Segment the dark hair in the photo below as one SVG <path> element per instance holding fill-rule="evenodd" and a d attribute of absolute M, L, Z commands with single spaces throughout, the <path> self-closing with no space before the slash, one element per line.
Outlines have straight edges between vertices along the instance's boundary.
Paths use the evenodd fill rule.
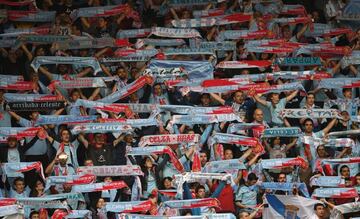
<path fill-rule="evenodd" d="M 347 91 L 351 91 L 351 88 L 343 88 L 342 90 L 342 94 L 343 93 Z"/>
<path fill-rule="evenodd" d="M 348 168 L 350 171 L 350 168 L 346 165 L 344 165 L 340 167 L 340 173 L 343 169 Z"/>
<path fill-rule="evenodd" d="M 14 186 L 16 183 L 16 182 L 20 181 L 25 183 L 25 181 L 23 177 L 17 177 L 17 179 L 16 177 L 14 181 L 13 184 Z"/>
<path fill-rule="evenodd" d="M 307 96 L 306 94 L 306 100 L 310 94 L 311 95 L 315 97 L 315 93 L 311 92 L 308 92 Z"/>
<path fill-rule="evenodd" d="M 248 176 L 248 181 L 258 180 L 258 178 L 254 173 L 250 173 Z"/>
<path fill-rule="evenodd" d="M 316 203 L 314 206 L 314 210 L 318 209 L 316 208 L 320 206 L 325 207 L 324 204 L 320 203 Z"/>
<path fill-rule="evenodd" d="M 39 214 L 39 211 L 35 211 L 35 210 L 31 212 L 29 216 L 30 219 L 33 215 Z"/>
<path fill-rule="evenodd" d="M 304 124 L 309 121 L 313 124 L 311 125 L 314 125 L 314 123 L 312 119 L 308 118 L 307 117 L 304 121 Z"/>
<path fill-rule="evenodd" d="M 195 188 L 195 193 L 199 193 L 198 192 L 200 189 L 204 189 L 205 191 L 205 187 L 202 185 L 200 185 Z"/>

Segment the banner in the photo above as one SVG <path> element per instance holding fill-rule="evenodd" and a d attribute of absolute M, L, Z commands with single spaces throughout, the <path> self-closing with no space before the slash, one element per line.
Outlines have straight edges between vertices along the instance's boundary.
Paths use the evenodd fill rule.
<path fill-rule="evenodd" d="M 309 66 L 322 65 L 319 57 L 287 57 L 283 58 L 277 58 L 275 62 L 275 64 L 283 66 Z"/>
<path fill-rule="evenodd" d="M 168 135 L 148 135 L 141 137 L 139 144 L 140 148 L 149 145 L 165 145 L 180 144 L 184 143 L 189 144 L 194 144 L 198 143 L 200 139 L 200 135 L 198 134 L 172 134 Z"/>
<path fill-rule="evenodd" d="M 50 111 L 59 109 L 65 107 L 64 101 L 43 101 L 41 102 L 14 102 L 8 103 L 10 110 L 15 111 Z"/>
<path fill-rule="evenodd" d="M 327 187 L 345 187 L 345 179 L 344 179 L 340 176 L 314 176 L 310 178 L 310 186 Z"/>
<path fill-rule="evenodd" d="M 214 71 L 213 67 L 210 62 L 204 61 L 192 61 L 158 60 L 151 60 L 149 66 L 151 73 L 155 76 L 157 80 L 164 78 L 170 79 L 171 78 L 175 79 L 177 75 L 178 76 L 182 76 L 186 75 L 190 80 L 195 79 L 209 79 L 213 78 L 213 71 Z"/>
<path fill-rule="evenodd" d="M 155 35 L 160 37 L 177 38 L 194 38 L 198 37 L 201 38 L 201 36 L 199 32 L 195 29 L 179 29 L 173 28 L 157 27 L 153 27 L 151 30 L 150 36 L 151 35 Z"/>
<path fill-rule="evenodd" d="M 36 56 L 31 63 L 31 67 L 37 72 L 39 68 L 41 65 L 56 64 L 75 64 L 83 67 L 88 66 L 92 67 L 94 71 L 94 75 L 95 75 L 102 70 L 100 65 L 96 58 L 92 57 L 77 57 L 51 56 Z"/>
<path fill-rule="evenodd" d="M 323 198 L 354 198 L 358 197 L 358 193 L 356 189 L 354 188 L 319 188 L 315 189 L 312 195 L 312 197 Z"/>
<path fill-rule="evenodd" d="M 262 169 L 277 169 L 292 166 L 299 166 L 304 169 L 305 169 L 308 167 L 308 163 L 301 157 L 297 157 L 295 158 L 291 158 L 273 159 L 263 159 L 260 164 Z"/>
<path fill-rule="evenodd" d="M 142 88 L 145 84 L 152 85 L 154 81 L 154 78 L 150 75 L 145 75 L 141 76 L 137 79 L 136 80 L 117 91 L 97 101 L 107 103 L 112 103 L 124 98 L 137 91 Z"/>
<path fill-rule="evenodd" d="M 240 61 L 223 61 L 216 65 L 216 68 L 233 69 L 253 68 L 264 68 L 268 67 L 272 65 L 272 61 L 268 60 L 259 60 L 261 61 L 255 60 L 257 61 L 251 60 L 244 60 Z"/>
<path fill-rule="evenodd" d="M 263 134 L 262 137 L 297 137 L 303 134 L 300 128 L 296 127 L 286 127 L 284 128 L 273 128 L 265 129 Z"/>
<path fill-rule="evenodd" d="M 144 174 L 141 170 L 140 166 L 134 165 L 118 165 L 116 166 L 82 166 L 78 168 L 78 174 L 91 174 L 97 176 L 139 176 Z"/>
<path fill-rule="evenodd" d="M 119 124 L 111 123 L 85 123 L 87 124 L 82 124 L 76 125 L 72 128 L 71 132 L 74 134 L 85 133 L 102 133 L 113 132 L 111 133 L 118 132 L 124 132 L 131 131 L 132 129 L 132 127 L 128 125 Z"/>
<path fill-rule="evenodd" d="M 321 202 L 317 200 L 306 198 L 300 196 L 286 195 L 279 195 L 265 194 L 265 203 L 269 207 L 264 208 L 262 217 L 265 218 L 305 218 L 310 216 L 308 215 L 314 215 L 314 205 Z"/>
<path fill-rule="evenodd" d="M 104 182 L 88 184 L 77 185 L 73 185 L 72 188 L 72 192 L 85 193 L 96 192 L 108 190 L 115 190 L 125 188 L 129 186 L 123 181 L 113 181 L 111 182 Z"/>
<path fill-rule="evenodd" d="M 180 200 L 176 200 L 166 201 L 165 200 L 164 205 L 169 207 L 171 208 L 182 209 L 190 209 L 204 207 L 215 207 L 219 208 L 220 206 L 220 202 L 215 198 L 204 198 L 202 199 L 196 199 Z"/>
<path fill-rule="evenodd" d="M 203 168 L 202 172 L 205 173 L 218 173 L 227 172 L 233 170 L 244 170 L 248 168 L 245 165 L 243 160 L 237 159 L 231 159 L 229 160 L 222 160 L 207 162 Z"/>
<path fill-rule="evenodd" d="M 45 190 L 47 190 L 52 186 L 58 184 L 76 185 L 85 184 L 91 184 L 95 182 L 96 181 L 96 177 L 95 175 L 87 174 L 85 175 L 76 175 L 58 176 L 51 176 L 47 177 L 45 182 L 46 186 L 45 185 Z"/>
<path fill-rule="evenodd" d="M 313 118 L 311 119 L 320 118 L 336 118 L 340 119 L 342 118 L 341 113 L 339 110 L 335 109 L 284 109 L 279 113 L 280 117 L 285 118 Z"/>

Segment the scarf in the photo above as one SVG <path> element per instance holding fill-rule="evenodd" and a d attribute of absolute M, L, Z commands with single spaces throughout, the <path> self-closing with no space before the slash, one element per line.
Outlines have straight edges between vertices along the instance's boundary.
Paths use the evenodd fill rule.
<path fill-rule="evenodd" d="M 186 42 L 182 39 L 154 39 L 144 38 L 142 39 L 137 39 L 135 46 L 138 49 L 144 46 L 150 45 L 155 47 L 159 46 L 160 47 L 171 47 L 175 46 L 175 47 L 184 45 L 185 43 Z"/>
<path fill-rule="evenodd" d="M 56 11 L 21 11 L 13 10 L 9 10 L 7 11 L 8 15 L 8 19 L 11 21 L 24 22 L 34 22 L 38 23 L 47 22 L 53 22 L 55 19 Z"/>
<path fill-rule="evenodd" d="M 39 115 L 38 119 L 36 121 L 36 125 L 57 124 L 55 125 L 65 124 L 88 123 L 93 121 L 97 119 L 97 116 L 85 116 L 65 115 L 55 115 L 57 116 L 51 115 Z"/>
<path fill-rule="evenodd" d="M 89 77 L 85 77 L 83 78 L 78 78 L 71 80 L 58 80 L 52 81 L 48 87 L 51 91 L 54 91 L 56 87 L 59 87 L 64 89 L 83 88 L 92 88 L 103 87 L 107 87 L 104 80 L 101 78 L 94 77 L 96 78 Z"/>
<path fill-rule="evenodd" d="M 360 57 L 358 56 L 349 56 L 347 57 L 343 57 L 340 62 L 341 62 L 341 66 L 343 69 L 350 65 L 356 65 L 360 64 Z"/>
<path fill-rule="evenodd" d="M 145 84 L 152 85 L 154 81 L 154 78 L 150 75 L 145 75 L 141 76 L 133 82 L 120 89 L 120 90 L 113 93 L 97 101 L 107 103 L 112 103 L 124 98 L 137 91 L 142 88 Z"/>
<path fill-rule="evenodd" d="M 260 53 L 278 54 L 291 53 L 295 50 L 295 48 L 277 47 L 263 47 L 265 46 L 253 47 L 254 46 L 247 48 L 247 52 Z"/>
<path fill-rule="evenodd" d="M 31 35 L 23 35 L 17 40 L 18 42 L 16 43 L 27 43 L 46 44 L 51 44 L 55 42 L 60 42 L 68 40 L 70 40 L 70 38 L 69 36 L 53 35 L 35 35 L 29 34 Z"/>
<path fill-rule="evenodd" d="M 114 52 L 115 56 L 121 57 L 132 58 L 136 57 L 137 58 L 142 57 L 144 60 L 144 57 L 152 57 L 158 54 L 160 52 L 156 49 L 142 49 L 138 50 L 132 49 L 119 49 Z"/>
<path fill-rule="evenodd" d="M 79 202 L 85 203 L 85 199 L 82 193 L 60 193 L 62 194 L 51 195 L 45 196 L 47 197 L 51 197 L 59 199 L 66 199 L 66 201 L 71 208 L 73 209 L 77 209 L 79 204 Z"/>
<path fill-rule="evenodd" d="M 331 132 L 327 135 L 329 136 L 333 136 L 346 135 L 358 135 L 360 134 L 360 130 L 358 129 L 356 130 L 351 130 L 343 131 Z"/>
<path fill-rule="evenodd" d="M 301 136 L 300 140 L 305 144 L 307 144 L 312 145 L 316 147 L 320 145 L 324 145 L 330 147 L 353 147 L 355 146 L 355 142 L 350 138 L 345 138 L 329 139 L 325 139 L 315 138 L 311 136 Z"/>
<path fill-rule="evenodd" d="M 76 125 L 72 128 L 71 132 L 74 134 L 78 134 L 82 132 L 85 133 L 98 133 L 117 132 L 125 132 L 130 131 L 132 130 L 131 126 L 127 125 L 111 123 L 85 123 L 87 124 L 82 124 Z"/>
<path fill-rule="evenodd" d="M 125 188 L 129 186 L 123 181 L 113 181 L 111 182 L 105 182 L 88 184 L 84 184 L 80 185 L 78 184 L 73 186 L 72 189 L 73 192 L 82 193 L 96 192 L 108 190 L 115 190 Z"/>
<path fill-rule="evenodd" d="M 232 123 L 228 126 L 227 133 L 229 134 L 238 133 L 242 131 L 252 129 L 257 127 L 261 127 L 263 125 L 256 123 Z"/>
<path fill-rule="evenodd" d="M 57 101 L 62 99 L 60 97 L 55 95 L 41 94 L 25 94 L 9 93 L 5 93 L 4 96 L 5 99 L 8 103 L 13 102 L 21 102 L 19 101 L 26 102 L 38 102 L 53 101 Z"/>
<path fill-rule="evenodd" d="M 249 137 L 237 135 L 220 133 L 215 133 L 211 138 L 211 143 L 213 144 L 217 143 L 234 144 L 247 147 L 251 147 L 254 153 L 262 153 L 264 150 L 263 146 L 261 144 L 258 140 L 258 139 L 253 137 Z"/>
<path fill-rule="evenodd" d="M 240 61 L 223 61 L 216 65 L 216 68 L 233 69 L 252 68 L 264 68 L 268 67 L 272 65 L 272 62 L 269 60 L 259 60 L 261 61 L 255 60 L 257 61 L 251 60 L 244 60 Z"/>
<path fill-rule="evenodd" d="M 1 206 L 0 209 L 0 217 L 4 217 L 9 216 L 16 214 L 23 214 L 23 212 L 22 208 L 18 205 L 12 204 L 14 205 Z"/>
<path fill-rule="evenodd" d="M 310 66 L 321 65 L 320 58 L 318 57 L 286 57 L 284 58 L 277 58 L 275 62 L 277 65 L 288 66 Z"/>
<path fill-rule="evenodd" d="M 183 7 L 187 6 L 202 5 L 206 5 L 210 3 L 217 3 L 217 1 L 215 0 L 169 0 L 168 4 L 172 7 Z"/>
<path fill-rule="evenodd" d="M 193 11 L 193 15 L 195 18 L 206 17 L 219 16 L 224 14 L 226 12 L 222 9 L 216 8 L 212 9 L 206 10 L 195 10 Z"/>
<path fill-rule="evenodd" d="M 312 195 L 312 197 L 323 198 L 342 198 L 340 199 L 347 198 L 354 198 L 358 197 L 358 193 L 356 189 L 354 188 L 318 188 L 316 189 L 315 189 Z"/>
<path fill-rule="evenodd" d="M 328 187 L 345 187 L 345 179 L 344 179 L 339 176 L 314 176 L 310 178 L 310 186 Z"/>
<path fill-rule="evenodd" d="M 121 30 L 118 32 L 117 33 L 116 38 L 118 39 L 122 39 L 135 38 L 146 37 L 151 33 L 151 29 L 149 28 L 147 29 L 137 29 Z"/>
<path fill-rule="evenodd" d="M 5 90 L 23 91 L 29 91 L 34 89 L 34 85 L 33 82 L 27 81 L 20 81 L 12 82 L 7 80 L 3 80 L 1 81 L 0 82 L 0 89 Z"/>
<path fill-rule="evenodd" d="M 299 14 L 303 16 L 306 16 L 307 14 L 305 7 L 302 5 L 297 4 L 295 5 L 283 5 L 280 13 L 282 14 L 291 15 L 299 15 Z"/>
<path fill-rule="evenodd" d="M 214 52 L 206 48 L 167 48 L 169 49 L 164 49 L 163 52 L 166 56 L 175 55 L 211 55 L 216 57 L 216 56 Z"/>
<path fill-rule="evenodd" d="M 233 181 L 231 174 L 215 173 L 208 173 L 190 172 L 185 172 L 187 173 L 174 175 L 175 183 L 177 186 L 177 195 L 178 197 L 182 197 L 183 193 L 183 184 L 186 182 L 190 183 L 192 182 L 196 182 L 200 180 L 208 179 L 213 180 L 219 180 L 231 182 Z"/>
<path fill-rule="evenodd" d="M 206 27 L 210 27 L 215 25 L 217 21 L 215 18 L 211 18 L 202 18 L 186 19 L 182 19 L 172 20 L 171 22 L 174 28 L 195 28 Z"/>
<path fill-rule="evenodd" d="M 12 111 L 48 111 L 60 109 L 65 107 L 65 102 L 63 101 L 50 101 L 30 102 L 26 102 L 22 101 L 20 102 L 12 102 L 8 103 L 9 106 Z"/>
<path fill-rule="evenodd" d="M 108 212 L 125 213 L 145 212 L 150 210 L 152 206 L 152 202 L 148 200 L 149 201 L 142 201 L 122 202 L 107 202 L 104 208 L 104 211 Z"/>
<path fill-rule="evenodd" d="M 27 0 L 15 2 L 6 0 L 0 0 L 0 3 L 4 5 L 13 6 L 25 6 L 29 5 L 34 4 L 34 0 Z"/>
<path fill-rule="evenodd" d="M 242 122 L 241 118 L 238 115 L 234 114 L 213 114 L 209 115 L 198 115 L 195 117 L 192 115 L 173 115 L 170 121 L 171 124 L 185 124 L 189 125 L 196 124 L 206 124 L 223 122 L 228 121 L 232 121 L 236 120 L 240 122 Z"/>
<path fill-rule="evenodd" d="M 110 38 L 104 37 L 106 38 L 97 38 L 93 39 L 89 38 L 81 39 L 74 39 L 72 40 L 68 39 L 57 43 L 58 49 L 58 50 L 79 49 L 101 48 L 110 47 L 122 47 L 131 46 L 131 44 L 127 41 L 129 40 L 121 39 L 116 39 Z"/>
<path fill-rule="evenodd" d="M 111 112 L 118 113 L 125 113 L 125 116 L 128 117 L 132 117 L 134 113 L 133 112 L 130 108 L 130 107 L 124 104 L 120 104 L 112 103 L 110 104 L 101 102 L 85 100 L 83 99 L 79 99 L 75 102 L 74 106 L 76 107 L 80 107 L 81 106 L 86 108 L 90 108 L 98 110 Z"/>
<path fill-rule="evenodd" d="M 140 166 L 134 165 L 119 165 L 115 166 L 80 166 L 77 171 L 82 174 L 90 174 L 98 176 L 136 176 L 143 175 L 143 173 L 141 170 Z"/>
<path fill-rule="evenodd" d="M 342 117 L 340 111 L 336 109 L 283 109 L 280 113 L 280 117 L 285 118 L 309 118 L 313 119 L 318 118 L 337 118 L 341 119 Z"/>
<path fill-rule="evenodd" d="M 229 160 L 223 160 L 207 162 L 202 171 L 204 173 L 219 173 L 226 172 L 232 170 L 245 170 L 247 169 L 242 159 L 231 159 Z"/>
<path fill-rule="evenodd" d="M 75 64 L 81 66 L 89 66 L 93 68 L 94 70 L 94 75 L 95 75 L 102 70 L 99 63 L 96 58 L 92 57 L 73 57 L 53 56 L 38 56 L 33 59 L 33 60 L 31 64 L 31 67 L 37 72 L 39 68 L 41 65 L 54 64 Z"/>
<path fill-rule="evenodd" d="M 348 88 L 357 87 L 359 86 L 357 82 L 360 80 L 357 78 L 329 78 L 321 80 L 318 86 L 318 88 L 334 89 L 339 88 Z"/>
<path fill-rule="evenodd" d="M 105 6 L 94 7 L 90 7 L 80 8 L 76 10 L 73 11 L 70 16 L 71 16 L 73 20 L 74 20 L 81 17 L 105 17 L 114 16 L 123 13 L 125 14 L 127 18 L 132 18 L 137 21 L 139 20 L 139 15 L 135 12 L 132 9 L 128 4 L 123 4 L 119 5 Z"/>
<path fill-rule="evenodd" d="M 89 210 L 70 210 L 66 217 L 65 217 L 66 219 L 75 218 L 92 218 L 92 212 Z"/>
<path fill-rule="evenodd" d="M 42 128 L 40 127 L 1 127 L 0 132 L 0 136 L 12 137 L 16 137 L 19 141 L 21 138 L 28 137 L 35 137 L 37 134 Z"/>
<path fill-rule="evenodd" d="M 51 197 L 46 196 L 44 197 L 31 197 L 21 198 L 17 198 L 17 202 L 27 208 L 33 208 L 37 209 L 44 208 L 63 209 L 67 209 L 68 207 L 68 203 L 67 205 L 66 201 L 60 201 L 61 198 L 59 197 Z"/>
<path fill-rule="evenodd" d="M 46 182 L 45 191 L 49 189 L 52 186 L 58 184 L 76 185 L 87 184 L 91 184 L 95 182 L 96 181 L 96 177 L 95 175 L 87 174 L 85 175 L 76 175 L 58 176 L 50 176 L 46 178 Z"/>
<path fill-rule="evenodd" d="M 220 201 L 215 198 L 204 198 L 202 199 L 198 199 L 180 200 L 176 200 L 166 201 L 165 200 L 164 205 L 169 207 L 171 208 L 182 209 L 190 209 L 204 207 L 220 207 Z"/>
<path fill-rule="evenodd" d="M 295 56 L 297 56 L 301 54 L 311 54 L 316 53 L 323 54 L 342 55 L 350 55 L 351 51 L 351 48 L 347 46 L 335 46 L 331 44 L 323 43 L 321 44 L 315 44 L 301 45 L 297 52 L 296 52 Z"/>
<path fill-rule="evenodd" d="M 360 210 L 360 202 L 356 201 L 357 202 L 345 203 L 347 204 L 338 205 L 334 207 L 332 212 L 331 213 L 330 218 L 333 219 L 341 219 L 343 215 L 348 213 L 357 212 Z M 354 219 L 356 219 L 355 217 Z"/>
<path fill-rule="evenodd" d="M 309 198 L 310 196 L 307 187 L 305 183 L 288 183 L 270 182 L 262 182 L 260 186 L 263 189 L 278 190 L 282 191 L 286 191 L 290 192 L 293 191 L 294 188 L 296 188 L 303 193 L 306 198 Z"/>
<path fill-rule="evenodd" d="M 292 166 L 299 166 L 304 169 L 305 169 L 308 167 L 308 163 L 302 158 L 300 157 L 296 157 L 298 158 L 291 158 L 273 159 L 263 159 L 260 164 L 262 169 L 275 169 L 287 167 Z"/>
<path fill-rule="evenodd" d="M 302 135 L 302 132 L 300 128 L 296 127 L 287 127 L 285 128 L 273 128 L 265 129 L 263 134 L 262 137 L 297 137 L 300 135 Z"/>
<path fill-rule="evenodd" d="M 201 38 L 201 36 L 199 32 L 197 30 L 193 29 L 179 29 L 173 28 L 157 27 L 153 27 L 151 30 L 150 36 L 151 35 L 155 35 L 160 37 L 177 38 L 194 38 L 198 37 Z"/>
<path fill-rule="evenodd" d="M 253 39 L 270 38 L 274 38 L 274 34 L 270 31 L 266 30 L 259 30 L 255 31 L 247 30 L 225 30 L 227 31 L 220 32 L 218 36 L 217 41 L 233 40 L 242 39 L 246 40 Z"/>
<path fill-rule="evenodd" d="M 183 144 L 183 143 L 190 144 L 194 144 L 198 143 L 200 139 L 200 135 L 198 134 L 174 134 L 170 135 L 148 135 L 141 137 L 139 144 L 140 147 L 142 147 L 150 145 L 164 145 Z"/>
<path fill-rule="evenodd" d="M 176 76 L 180 76 L 187 75 L 190 80 L 197 79 L 208 79 L 213 78 L 213 66 L 209 62 L 205 61 L 188 61 L 166 60 L 151 60 L 149 67 L 152 73 L 157 79 L 162 78 L 175 78 Z"/>

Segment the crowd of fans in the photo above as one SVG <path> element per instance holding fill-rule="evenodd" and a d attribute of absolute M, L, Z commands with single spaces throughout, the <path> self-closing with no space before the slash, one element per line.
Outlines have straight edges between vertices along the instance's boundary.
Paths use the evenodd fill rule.
<path fill-rule="evenodd" d="M 0 208 L 16 204 L 25 218 L 103 218 L 136 217 L 133 215 L 174 216 L 206 215 L 209 219 L 218 215 L 224 218 L 271 218 L 266 212 L 272 210 L 270 197 L 311 197 L 318 202 L 310 206 L 307 216 L 294 218 L 349 218 L 359 216 L 358 192 L 360 192 L 359 91 L 359 60 L 360 32 L 342 23 L 338 17 L 350 1 L 234 0 L 224 1 L 146 0 L 142 1 L 110 0 L 56 0 L 0 1 L 0 126 L 2 174 Z M 104 170 L 116 166 L 124 166 L 129 169 L 138 167 L 142 174 L 97 174 L 94 168 L 87 176 L 91 181 L 79 181 L 75 176 L 84 176 L 82 171 L 94 166 L 104 166 Z M 175 200 L 208 200 L 217 202 L 174 208 L 170 203 Z M 141 205 L 138 209 L 108 210 L 117 203 L 125 202 L 132 206 Z M 288 58 L 295 60 L 314 56 L 318 62 L 284 64 Z M 23 103 L 60 103 L 55 107 L 31 106 Z M 219 42 L 210 49 L 204 48 L 209 54 L 198 48 L 205 42 Z M 354 203 L 352 210 L 341 212 L 336 206 Z M 87 191 L 80 186 L 97 183 L 104 186 Z M 60 200 L 59 207 L 46 207 L 49 200 Z M 157 27 L 176 28 L 184 31 L 170 30 L 162 34 Z M 56 176 L 74 176 L 72 183 L 67 177 L 62 184 Z M 84 63 L 72 57 L 92 58 L 93 62 Z M 339 179 L 339 185 L 327 185 L 331 179 Z M 292 218 L 287 210 L 277 218 Z M 233 43 L 233 49 L 219 48 L 226 43 Z M 36 17 L 45 12 L 54 12 L 53 16 Z M 211 67 L 211 71 L 197 67 L 198 63 Z M 277 163 L 272 167 L 264 167 L 267 161 Z M 150 142 L 165 142 L 169 136 L 168 144 L 157 145 Z M 348 189 L 335 195 L 335 188 Z M 72 200 L 61 194 L 76 194 Z M 67 87 L 65 81 L 79 81 Z M 0 216 L 12 217 L 0 209 Z M 113 125 L 117 127 L 109 131 L 103 129 Z M 280 185 L 287 183 L 291 188 L 285 189 Z M 67 57 L 71 61 L 64 61 L 58 57 Z M 217 172 L 208 171 L 217 165 Z M 192 77 L 192 71 L 197 71 L 198 76 Z M 113 186 L 115 181 L 125 186 Z M 325 181 L 312 183 L 322 177 Z M 316 117 L 316 109 L 323 113 Z M 231 166 L 235 161 L 239 162 L 235 168 Z M 150 149 L 161 145 L 161 150 Z M 275 187 L 266 187 L 271 181 Z M 324 194 L 315 191 L 324 188 Z M 295 116 L 298 109 L 305 109 Z M 182 114 L 181 109 L 190 110 Z M 17 108 L 15 103 L 24 104 Z M 96 13 L 90 11 L 97 7 Z"/>

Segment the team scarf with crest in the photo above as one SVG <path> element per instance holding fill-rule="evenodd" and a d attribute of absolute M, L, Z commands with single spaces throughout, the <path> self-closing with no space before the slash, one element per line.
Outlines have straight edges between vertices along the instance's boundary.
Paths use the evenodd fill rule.
<path fill-rule="evenodd" d="M 171 208 L 182 209 L 190 209 L 204 207 L 220 207 L 220 201 L 215 198 L 204 198 L 202 199 L 198 199 L 180 200 L 174 200 L 166 201 L 165 200 L 164 205 L 169 207 Z"/>
<path fill-rule="evenodd" d="M 57 42 L 57 47 L 59 50 L 78 49 L 88 49 L 95 48 L 116 47 L 122 47 L 131 46 L 131 44 L 125 39 L 118 39 L 108 38 L 104 37 L 106 38 L 98 38 L 90 39 L 92 38 L 78 39 L 68 39 L 63 41 Z"/>
<path fill-rule="evenodd" d="M 118 32 L 116 38 L 120 39 L 137 38 L 146 37 L 151 33 L 151 29 L 149 28 L 145 29 L 137 29 L 121 30 Z"/>
<path fill-rule="evenodd" d="M 92 218 L 92 212 L 89 210 L 70 210 L 66 216 L 65 218 L 67 219 L 78 218 Z"/>
<path fill-rule="evenodd" d="M 255 60 L 257 61 L 251 60 L 244 60 L 240 61 L 223 61 L 216 65 L 216 68 L 233 69 L 252 68 L 264 68 L 268 67 L 272 65 L 272 61 L 268 60 Z"/>
<path fill-rule="evenodd" d="M 225 30 L 227 31 L 220 32 L 218 36 L 217 41 L 233 40 L 242 39 L 246 40 L 253 39 L 272 38 L 274 37 L 274 35 L 271 31 L 265 30 L 259 30 L 255 31 L 247 30 Z"/>
<path fill-rule="evenodd" d="M 125 14 L 127 18 L 131 18 L 135 20 L 135 21 L 139 21 L 139 14 L 135 11 L 127 4 L 119 4 L 121 5 L 104 6 L 94 7 L 90 7 L 80 8 L 76 10 L 74 10 L 71 14 L 72 19 L 76 19 L 82 17 L 105 17 L 114 16 L 123 13 Z"/>
<path fill-rule="evenodd" d="M 211 138 L 210 140 L 211 144 L 219 143 L 234 144 L 247 147 L 251 147 L 254 153 L 260 153 L 264 151 L 264 149 L 262 145 L 260 143 L 257 138 L 231 134 L 217 133 L 215 133 Z"/>
<path fill-rule="evenodd" d="M 182 39 L 155 39 L 143 38 L 141 39 L 137 39 L 136 44 L 135 42 L 135 47 L 138 49 L 144 46 L 150 45 L 156 47 L 165 47 L 180 46 L 186 44 L 184 40 Z"/>
<path fill-rule="evenodd" d="M 228 126 L 227 133 L 230 134 L 239 133 L 246 130 L 252 129 L 258 127 L 263 126 L 263 125 L 256 123 L 232 123 Z"/>
<path fill-rule="evenodd" d="M 57 101 L 61 100 L 61 97 L 56 95 L 42 94 L 23 94 L 9 93 L 5 93 L 4 96 L 5 99 L 8 103 L 13 102 L 38 102 L 53 101 Z"/>
<path fill-rule="evenodd" d="M 109 123 L 87 123 L 83 124 L 76 125 L 72 128 L 71 132 L 74 134 L 78 134 L 82 132 L 85 133 L 98 133 L 117 132 L 123 132 L 132 131 L 132 127 L 128 125 L 123 124 Z"/>
<path fill-rule="evenodd" d="M 277 191 L 286 191 L 291 192 L 295 188 L 299 189 L 299 191 L 303 193 L 304 196 L 308 198 L 310 197 L 307 187 L 305 183 L 289 183 L 271 182 L 262 182 L 259 186 L 263 189 L 269 189 Z"/>
<path fill-rule="evenodd" d="M 64 209 L 68 209 L 68 205 L 66 201 L 61 201 L 60 199 L 62 198 L 58 197 L 50 196 L 45 196 L 43 197 L 31 197 L 17 198 L 17 202 L 22 205 L 26 208 L 33 208 L 37 209 L 42 208 Z"/>
<path fill-rule="evenodd" d="M 40 127 L 1 127 L 0 132 L 0 136 L 12 137 L 16 137 L 19 141 L 21 138 L 28 137 L 35 137 L 42 128 Z"/>
<path fill-rule="evenodd" d="M 301 129 L 297 127 L 282 127 L 278 128 L 273 128 L 265 129 L 263 133 L 262 137 L 297 137 L 301 135 L 302 133 Z"/>
<path fill-rule="evenodd" d="M 14 82 L 10 80 L 5 79 L 0 81 L 0 89 L 5 90 L 23 91 L 29 91 L 34 89 L 34 83 L 30 81 L 18 81 Z"/>
<path fill-rule="evenodd" d="M 125 116 L 128 117 L 132 117 L 133 113 L 134 114 L 130 107 L 128 105 L 124 104 L 110 103 L 106 103 L 95 101 L 91 101 L 82 99 L 78 99 L 75 103 L 74 106 L 81 106 L 86 108 L 90 108 L 94 109 L 99 110 L 110 112 L 119 113 L 125 113 Z"/>
<path fill-rule="evenodd" d="M 195 124 L 207 124 L 223 122 L 228 121 L 237 121 L 242 122 L 241 118 L 237 115 L 233 113 L 231 114 L 215 114 L 195 115 L 197 116 L 189 115 L 173 115 L 170 121 L 171 124 L 186 124 L 190 125 Z"/>
<path fill-rule="evenodd" d="M 248 168 L 245 165 L 243 160 L 239 159 L 231 159 L 229 160 L 222 160 L 207 162 L 202 171 L 204 173 L 219 173 L 226 172 L 232 170 L 244 170 Z"/>
<path fill-rule="evenodd" d="M 82 78 L 78 78 L 71 80 L 55 80 L 51 82 L 48 86 L 49 90 L 53 91 L 58 87 L 65 89 L 82 88 L 91 88 L 106 87 L 106 85 L 104 79 L 100 77 L 86 77 Z"/>

